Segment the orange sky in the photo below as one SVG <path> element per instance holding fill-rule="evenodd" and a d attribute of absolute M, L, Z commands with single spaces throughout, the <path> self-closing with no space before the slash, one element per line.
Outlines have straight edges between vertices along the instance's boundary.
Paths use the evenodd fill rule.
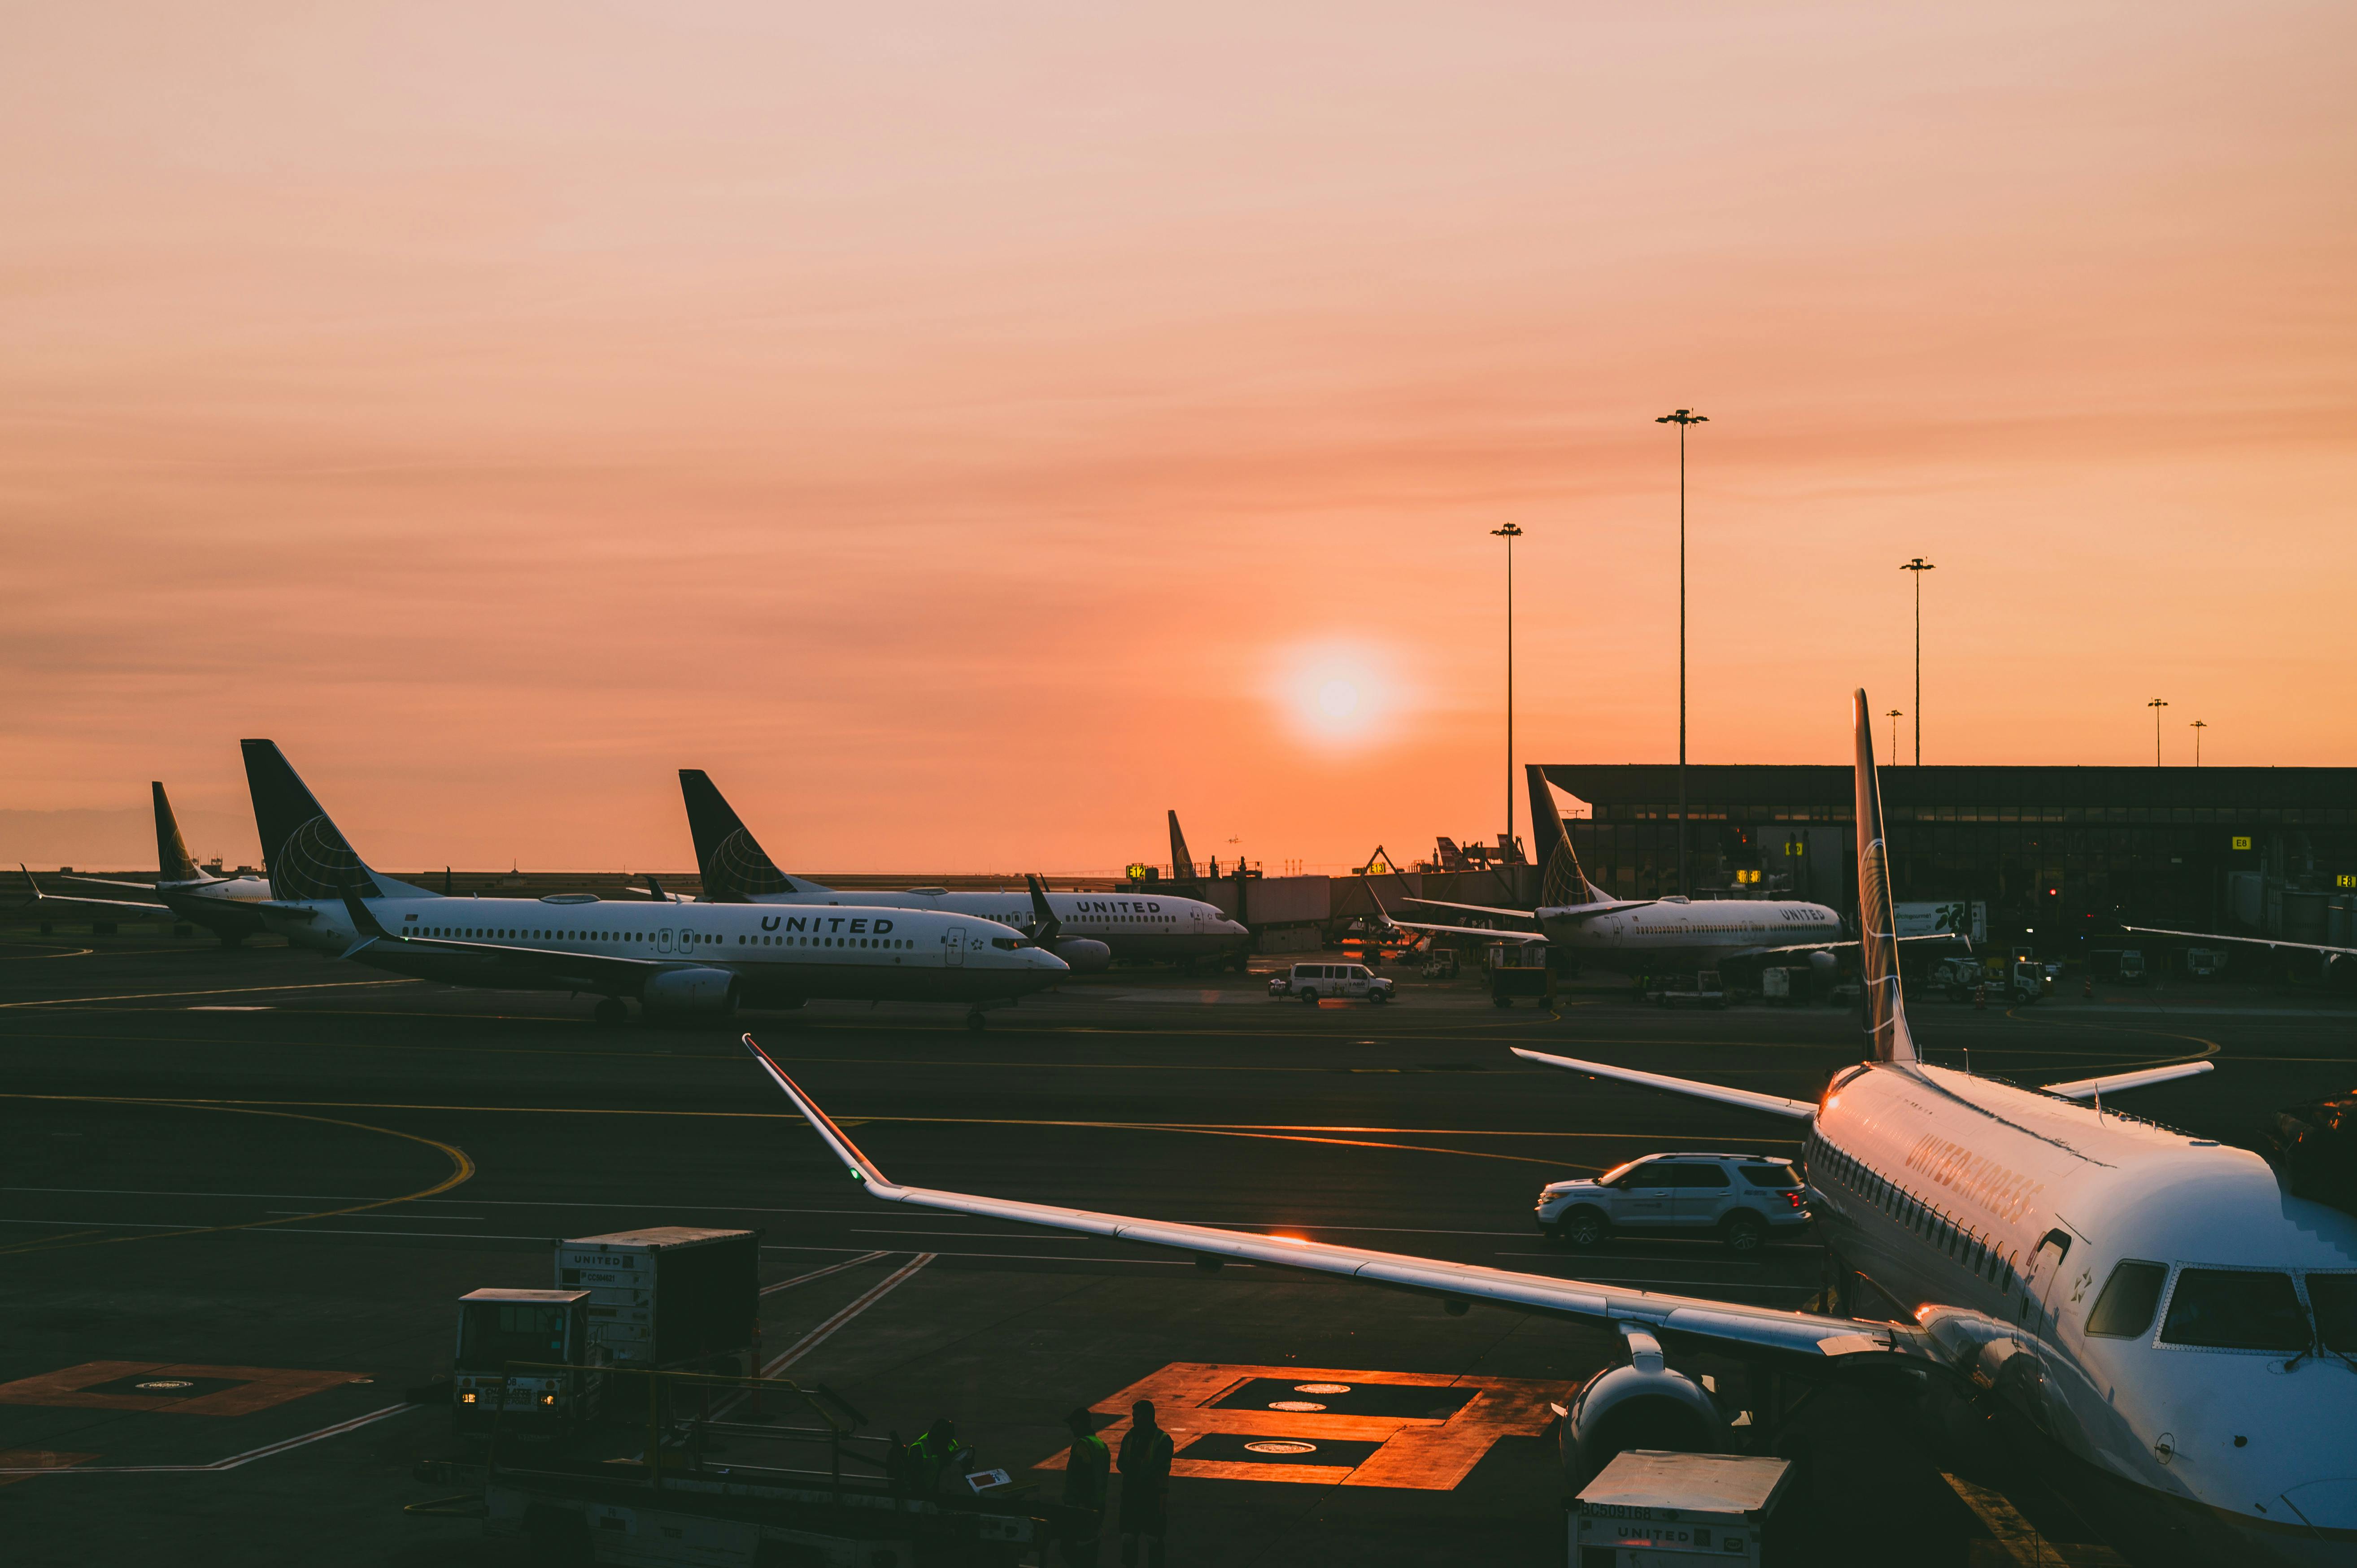
<path fill-rule="evenodd" d="M 672 769 L 707 767 L 782 862 L 807 869 L 1092 869 L 1161 854 L 1163 808 L 1179 808 L 1198 850 L 1328 864 L 1501 825 L 1501 521 L 1517 521 L 1522 757 L 1662 761 L 1674 756 L 1674 437 L 1652 415 L 1694 405 L 1692 751 L 1697 761 L 1841 760 L 1849 688 L 1910 708 L 1908 556 L 1926 554 L 1926 760 L 2148 763 L 2157 694 L 2176 762 L 2197 716 L 2212 762 L 2357 765 L 2348 617 L 2357 164 L 2346 88 L 2357 15 L 2345 5 L 916 6 L 852 17 L 842 7 L 402 5 L 41 7 L 16 16 L 0 63 L 0 809 L 138 808 L 156 777 L 191 811 L 244 811 L 236 739 L 272 735 L 379 864 L 674 866 L 690 861 Z M 1375 725 L 1342 743 L 1301 715 L 1300 671 L 1356 682 Z"/>

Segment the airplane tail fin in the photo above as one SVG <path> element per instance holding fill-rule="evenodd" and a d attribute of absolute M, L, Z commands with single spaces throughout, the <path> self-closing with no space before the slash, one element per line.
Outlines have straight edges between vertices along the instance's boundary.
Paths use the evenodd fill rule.
<path fill-rule="evenodd" d="M 1540 765 L 1530 763 L 1527 767 L 1533 824 L 1533 846 L 1537 863 L 1544 866 L 1540 902 L 1542 908 L 1559 908 L 1609 901 L 1611 897 L 1585 877 L 1552 789 Z"/>
<path fill-rule="evenodd" d="M 1867 1009 L 1867 1024 L 1873 1060 L 1910 1064 L 1918 1059 L 1905 1015 L 1889 874 L 1888 848 L 1871 729 L 1871 713 L 1862 688 L 1854 694 L 1856 824 L 1857 843 L 1860 955 Z"/>
<path fill-rule="evenodd" d="M 158 852 L 159 880 L 165 882 L 194 882 L 202 880 L 202 875 L 190 856 L 162 783 L 151 780 L 152 796 Z"/>
<path fill-rule="evenodd" d="M 796 881 L 780 872 L 703 770 L 682 768 L 679 775 L 706 901 L 745 902 L 754 896 L 798 892 Z"/>
<path fill-rule="evenodd" d="M 1197 872 L 1185 841 L 1176 812 L 1174 809 L 1168 811 L 1169 835 L 1174 881 L 1183 884 L 1193 883 L 1197 878 Z"/>
<path fill-rule="evenodd" d="M 281 899 L 338 899 L 352 893 L 370 899 L 382 895 L 377 882 L 272 740 L 248 738 L 241 743 L 273 897 Z"/>

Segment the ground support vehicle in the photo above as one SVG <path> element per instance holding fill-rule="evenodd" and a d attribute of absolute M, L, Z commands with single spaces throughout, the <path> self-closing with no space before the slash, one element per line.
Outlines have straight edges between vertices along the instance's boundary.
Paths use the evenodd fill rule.
<path fill-rule="evenodd" d="M 556 1242 L 554 1250 L 555 1284 L 562 1289 L 587 1291 L 589 1345 L 603 1351 L 616 1369 L 746 1369 L 758 1333 L 758 1231 L 657 1227 Z"/>
<path fill-rule="evenodd" d="M 1517 997 L 1527 996 L 1538 1000 L 1542 1005 L 1552 1006 L 1555 997 L 1555 974 L 1545 960 L 1545 949 L 1535 944 L 1512 943 L 1491 943 L 1485 950 L 1485 983 L 1496 1007 L 1511 1007 Z"/>
<path fill-rule="evenodd" d="M 2096 980 L 2114 983 L 2137 985 L 2148 983 L 2149 973 L 2142 950 L 2096 949 L 2089 954 L 2090 963 Z"/>
<path fill-rule="evenodd" d="M 1674 1153 L 1631 1161 L 1598 1177 L 1554 1182 L 1542 1188 L 1534 1210 L 1536 1227 L 1553 1240 L 1577 1248 L 1593 1248 L 1615 1233 L 1649 1233 L 1719 1238 L 1733 1251 L 1752 1252 L 1773 1234 L 1795 1234 L 1810 1223 L 1803 1183 L 1791 1160 L 1779 1157 L 1724 1153 Z"/>
<path fill-rule="evenodd" d="M 1390 978 L 1372 974 L 1364 965 L 1354 963 L 1296 963 L 1288 971 L 1271 979 L 1268 989 L 1272 997 L 1297 999 L 1313 1005 L 1325 999 L 1362 999 L 1377 1004 L 1388 1004 L 1395 993 L 1395 984 Z"/>
<path fill-rule="evenodd" d="M 604 1350 L 593 1345 L 587 1317 L 589 1291 L 485 1288 L 461 1297 L 452 1383 L 454 1428 L 463 1437 L 482 1437 L 502 1418 L 515 1430 L 551 1437 L 598 1418 L 605 1380 Z M 535 1374 L 511 1373 L 518 1362 L 565 1364 L 557 1370 Z"/>
<path fill-rule="evenodd" d="M 1719 972 L 1716 971 L 1704 971 L 1689 973 L 1674 973 L 1647 977 L 1643 990 L 1644 999 L 1665 1008 L 1697 1007 L 1722 1009 L 1727 1005 L 1727 998 Z"/>

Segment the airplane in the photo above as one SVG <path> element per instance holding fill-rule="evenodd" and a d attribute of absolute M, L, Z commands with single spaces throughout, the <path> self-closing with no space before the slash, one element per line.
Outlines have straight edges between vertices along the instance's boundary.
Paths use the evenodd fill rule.
<path fill-rule="evenodd" d="M 1852 704 L 1867 1059 L 1836 1072 L 1815 1102 L 1522 1049 L 1527 1060 L 1784 1118 L 1804 1128 L 1808 1198 L 1851 1285 L 1835 1311 L 1774 1309 L 1318 1242 L 893 1184 L 748 1035 L 747 1048 L 872 1198 L 1173 1249 L 1214 1272 L 1229 1260 L 1353 1278 L 1440 1298 L 1453 1314 L 1477 1301 L 1617 1328 L 1625 1361 L 1594 1374 L 1569 1401 L 1562 1444 L 1572 1492 L 1624 1447 L 1724 1449 L 1729 1428 L 1713 1393 L 1674 1359 L 1703 1349 L 1811 1378 L 1988 1399 L 2026 1418 L 2064 1455 L 2181 1522 L 2214 1561 L 2346 1563 L 2357 1547 L 2357 1214 L 2299 1195 L 2260 1156 L 2104 1109 L 2103 1097 L 2210 1070 L 2205 1059 L 2027 1089 L 1923 1062 L 1909 1028 L 1900 980 L 1868 703 L 1861 690 Z"/>
<path fill-rule="evenodd" d="M 1395 919 L 1368 886 L 1383 919 L 1405 929 L 1560 948 L 1609 970 L 1630 973 L 1720 968 L 1802 954 L 1813 968 L 1828 972 L 1837 966 L 1836 950 L 1859 945 L 1845 936 L 1837 912 L 1809 900 L 1694 899 L 1676 895 L 1647 899 L 1616 899 L 1587 879 L 1543 772 L 1534 766 L 1530 778 L 1534 821 L 1544 822 L 1541 808 L 1551 813 L 1556 832 L 1536 911 L 1420 898 L 1405 902 L 1529 922 L 1537 929 L 1518 931 Z M 1900 940 L 1969 944 L 1969 939 L 1948 932 Z"/>
<path fill-rule="evenodd" d="M 266 878 L 248 875 L 224 875 L 206 872 L 192 862 L 162 782 L 151 781 L 159 865 L 158 878 L 153 884 L 61 874 L 76 883 L 134 889 L 155 896 L 142 900 L 80 897 L 49 893 L 41 888 L 28 869 L 19 865 L 37 903 L 77 905 L 152 916 L 164 911 L 176 919 L 204 925 L 226 946 L 234 947 L 266 929 L 258 906 L 273 897 Z"/>
<path fill-rule="evenodd" d="M 703 878 L 704 900 L 726 903 L 868 906 L 925 908 L 995 921 L 1038 935 L 1049 917 L 1057 923 L 1051 950 L 1077 972 L 1102 971 L 1116 959 L 1221 962 L 1248 951 L 1250 931 L 1202 900 L 1157 893 L 1044 893 L 1044 914 L 1036 900 L 1006 891 L 952 891 L 936 886 L 888 891 L 844 891 L 780 872 L 703 769 L 680 769 L 680 782 Z"/>
<path fill-rule="evenodd" d="M 600 997 L 593 1016 L 602 1026 L 622 1023 L 632 997 L 650 1016 L 722 1019 L 745 1007 L 797 1007 L 813 998 L 969 1003 L 968 1028 L 983 1027 L 985 1008 L 1046 987 L 1070 972 L 1064 961 L 1016 929 L 971 916 L 885 905 L 802 913 L 749 906 L 602 900 L 586 892 L 524 898 L 448 897 L 374 872 L 363 863 L 271 740 L 247 739 L 242 746 L 274 899 L 259 907 L 270 927 L 294 942 L 396 973 L 457 985 L 587 993 Z"/>

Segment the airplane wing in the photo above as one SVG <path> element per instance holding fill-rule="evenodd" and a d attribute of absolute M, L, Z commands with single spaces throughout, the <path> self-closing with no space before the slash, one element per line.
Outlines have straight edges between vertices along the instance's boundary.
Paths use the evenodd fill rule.
<path fill-rule="evenodd" d="M 69 904 L 151 914 L 170 914 L 169 907 L 158 900 L 138 901 L 49 894 L 43 890 L 27 867 L 20 862 L 20 868 L 36 903 Z M 111 886 L 146 886 L 128 884 L 105 884 Z"/>
<path fill-rule="evenodd" d="M 1546 918 L 1561 920 L 1585 920 L 1607 914 L 1651 906 L 1659 901 L 1652 899 L 1619 900 L 1552 908 L 1544 911 Z M 1531 920 L 1539 919 L 1538 914 L 1529 911 L 1414 897 L 1404 901 L 1430 907 L 1458 909 Z"/>
<path fill-rule="evenodd" d="M 1797 1120 L 1811 1120 L 1818 1110 L 1814 1102 L 1790 1099 L 1614 1066 L 1513 1047 L 1514 1054 L 1528 1060 L 1572 1071 L 1581 1072 Z"/>
<path fill-rule="evenodd" d="M 1406 897 L 1404 902 L 1427 907 L 1454 909 L 1526 920 L 1534 920 L 1535 917 L 1531 911 L 1519 909 L 1415 897 Z"/>
<path fill-rule="evenodd" d="M 2204 941 L 2233 942 L 2274 948 L 2287 948 L 2340 956 L 2357 956 L 2357 948 L 2290 940 L 2268 937 L 2236 936 L 2212 932 L 2198 932 L 2132 926 L 2125 926 L 2124 930 L 2143 934 L 2156 934 Z"/>
<path fill-rule="evenodd" d="M 2081 1101 L 2212 1071 L 2212 1062 L 2202 1060 L 2042 1086 L 2044 1092 L 2076 1101 Z"/>
<path fill-rule="evenodd" d="M 879 1200 L 1092 1235 L 1190 1253 L 1207 1269 L 1232 1260 L 1360 1280 L 1459 1302 L 1481 1301 L 1527 1311 L 1650 1330 L 1740 1352 L 1781 1354 L 1821 1366 L 1853 1355 L 1894 1356 L 1923 1362 L 1944 1359 L 1932 1340 L 1916 1326 L 1749 1306 L 1307 1240 L 897 1185 L 892 1183 L 748 1034 L 742 1043 L 868 1195 Z"/>
<path fill-rule="evenodd" d="M 64 879 L 84 884 L 127 888 L 152 892 L 159 890 L 156 884 L 119 879 L 102 878 L 76 874 L 60 874 Z M 228 878 L 206 878 L 194 883 L 176 884 L 176 888 L 207 886 Z"/>
<path fill-rule="evenodd" d="M 1857 939 L 1838 939 L 1823 941 L 1810 942 L 1744 950 L 1742 956 L 1748 957 L 1856 948 L 1860 944 Z M 1900 944 L 1928 942 L 1962 943 L 1969 952 L 1972 947 L 1970 936 L 1960 932 L 1937 932 L 1893 939 Z"/>
<path fill-rule="evenodd" d="M 348 890 L 343 895 L 347 910 L 352 917 L 359 938 L 340 957 L 351 958 L 380 943 L 393 949 L 471 955 L 500 959 L 541 975 L 578 984 L 582 990 L 597 990 L 619 984 L 633 990 L 649 973 L 683 967 L 727 968 L 725 964 L 704 964 L 678 959 L 651 960 L 596 953 L 571 953 L 511 944 L 457 939 L 415 937 L 394 933 L 382 926 L 357 895 Z"/>
<path fill-rule="evenodd" d="M 1464 935 L 1526 945 L 1544 945 L 1549 940 L 1543 933 L 1502 931 L 1487 928 L 1475 928 L 1400 920 L 1385 916 L 1386 923 L 1402 929 Z"/>

